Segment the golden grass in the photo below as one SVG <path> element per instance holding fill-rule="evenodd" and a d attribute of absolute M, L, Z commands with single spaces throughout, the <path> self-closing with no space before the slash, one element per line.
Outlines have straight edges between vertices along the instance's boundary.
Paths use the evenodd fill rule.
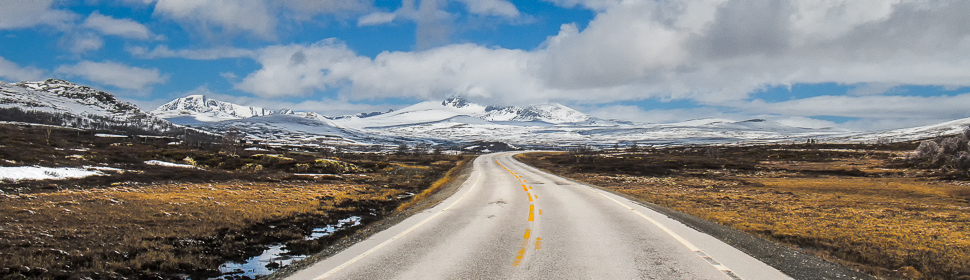
<path fill-rule="evenodd" d="M 400 205 L 395 211 L 400 212 L 412 207 L 417 204 L 423 201 L 455 180 L 467 164 L 472 161 L 475 157 L 465 157 L 452 168 L 442 177 L 431 184 L 431 186 L 415 196 L 409 201 Z"/>
<path fill-rule="evenodd" d="M 965 202 L 951 197 L 952 193 L 966 189 L 966 187 L 904 178 L 853 178 L 823 177 L 819 178 L 783 178 L 751 179 L 755 184 L 708 188 L 686 182 L 692 179 L 673 179 L 671 184 L 655 183 L 637 183 L 611 187 L 617 191 L 738 229 L 795 245 L 856 264 L 874 274 L 893 276 L 892 269 L 911 267 L 925 275 L 947 277 L 970 274 L 970 209 Z"/>

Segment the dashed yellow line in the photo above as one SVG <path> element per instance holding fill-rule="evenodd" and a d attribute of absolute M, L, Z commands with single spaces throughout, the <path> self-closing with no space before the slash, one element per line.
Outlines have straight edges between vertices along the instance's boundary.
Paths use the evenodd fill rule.
<path fill-rule="evenodd" d="M 541 238 L 536 237 L 538 238 L 536 238 L 536 242 L 535 249 L 537 250 L 541 249 Z"/>
<path fill-rule="evenodd" d="M 530 209 L 528 221 L 530 222 L 534 221 L 534 205 L 530 205 Z"/>

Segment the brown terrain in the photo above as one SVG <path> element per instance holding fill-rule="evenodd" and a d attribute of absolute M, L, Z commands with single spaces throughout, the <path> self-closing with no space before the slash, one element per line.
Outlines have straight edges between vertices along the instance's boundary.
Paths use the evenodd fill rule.
<path fill-rule="evenodd" d="M 166 279 L 174 277 L 245 279 L 251 276 L 221 274 L 217 267 L 228 261 L 241 261 L 260 254 L 271 243 L 281 244 L 292 255 L 312 255 L 359 228 L 396 211 L 399 206 L 428 195 L 425 191 L 444 185 L 470 158 L 458 156 L 403 154 L 347 154 L 324 150 L 294 152 L 285 150 L 244 151 L 238 147 L 187 147 L 168 144 L 170 140 L 98 137 L 82 131 L 31 126 L 0 125 L 0 166 L 22 166 L 67 167 L 96 166 L 116 168 L 121 171 L 105 171 L 108 176 L 95 176 L 79 179 L 0 182 L 0 279 Z M 362 217 L 361 224 L 317 239 L 308 239 L 314 229 L 352 216 Z M 165 167 L 144 164 L 148 159 L 196 166 L 192 168 Z"/>

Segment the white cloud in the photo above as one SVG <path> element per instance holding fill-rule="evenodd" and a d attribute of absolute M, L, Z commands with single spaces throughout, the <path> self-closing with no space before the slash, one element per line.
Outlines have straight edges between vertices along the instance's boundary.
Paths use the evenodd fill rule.
<path fill-rule="evenodd" d="M 234 73 L 230 72 L 222 72 L 218 74 L 220 75 L 220 76 L 229 81 L 234 81 L 238 80 L 239 77 Z"/>
<path fill-rule="evenodd" d="M 31 67 L 21 67 L 17 64 L 0 57 L 0 78 L 6 79 L 11 82 L 40 80 L 44 75 L 44 71 Z"/>
<path fill-rule="evenodd" d="M 74 13 L 69 11 L 52 9 L 54 0 L 0 0 L 0 29 L 11 29 L 28 28 L 40 25 L 48 25 L 60 28 L 64 28 L 79 17 Z"/>
<path fill-rule="evenodd" d="M 140 58 L 146 59 L 169 58 L 181 58 L 195 60 L 213 60 L 231 58 L 255 58 L 255 51 L 251 50 L 224 46 L 205 49 L 194 49 L 172 50 L 166 45 L 159 45 L 150 50 L 146 47 L 138 46 L 128 46 L 124 49 L 131 54 Z"/>
<path fill-rule="evenodd" d="M 360 65 L 360 61 L 367 59 L 358 57 L 344 45 L 331 39 L 318 42 L 309 46 L 294 45 L 272 46 L 259 51 L 258 61 L 262 64 L 263 68 L 243 79 L 236 88 L 265 97 L 271 97 L 291 95 L 304 95 L 316 90 L 322 91 L 334 86 Z"/>
<path fill-rule="evenodd" d="M 102 38 L 96 34 L 94 34 L 89 32 L 80 31 L 76 32 L 71 32 L 65 35 L 60 42 L 60 46 L 70 51 L 71 53 L 78 54 L 84 53 L 90 51 L 100 50 L 104 45 Z"/>
<path fill-rule="evenodd" d="M 436 99 L 455 94 L 460 94 L 485 99 L 502 100 L 509 96 L 517 95 L 522 99 L 539 100 L 550 97 L 537 95 L 537 86 L 526 76 L 528 53 L 520 50 L 490 49 L 470 44 L 452 45 L 419 52 L 383 52 L 373 59 L 357 55 L 336 39 L 328 39 L 308 46 L 294 45 L 268 47 L 259 52 L 258 59 L 263 68 L 244 78 L 235 88 L 266 97 L 293 95 L 304 95 L 311 92 L 339 88 L 351 99 L 377 99 L 391 97 L 410 97 Z"/>
<path fill-rule="evenodd" d="M 498 16 L 514 18 L 519 17 L 520 13 L 515 5 L 505 0 L 458 0 L 467 6 L 467 10 L 472 14 L 488 16 Z"/>
<path fill-rule="evenodd" d="M 175 20 L 184 26 L 199 30 L 205 37 L 214 37 L 225 34 L 234 35 L 245 33 L 261 39 L 276 39 L 277 25 L 288 20 L 299 22 L 314 20 L 316 15 L 331 14 L 340 17 L 354 16 L 372 9 L 371 1 L 361 0 L 286 0 L 280 1 L 260 0 L 238 1 L 210 0 L 159 0 L 155 6 L 154 14 L 158 16 L 164 16 Z"/>
<path fill-rule="evenodd" d="M 162 75 L 159 69 L 155 68 L 148 69 L 130 66 L 114 62 L 102 62 L 82 61 L 73 65 L 62 65 L 54 71 L 58 74 L 63 74 L 71 76 L 81 77 L 90 81 L 123 89 L 138 90 L 147 90 L 151 85 L 163 83 L 168 80 L 168 75 Z"/>
<path fill-rule="evenodd" d="M 97 31 L 102 34 L 123 37 L 125 38 L 147 40 L 153 37 L 152 32 L 145 26 L 131 19 L 118 19 L 100 14 L 100 13 L 96 11 L 89 15 L 82 25 L 83 26 Z"/>
<path fill-rule="evenodd" d="M 275 38 L 274 32 L 277 22 L 276 18 L 265 1 L 231 1 L 209 0 L 158 0 L 154 10 L 154 15 L 169 17 L 185 25 L 195 28 L 204 33 L 212 35 L 221 31 L 227 33 L 251 32 L 257 36 L 263 38 Z"/>
<path fill-rule="evenodd" d="M 358 26 L 368 26 L 379 25 L 389 23 L 393 21 L 397 17 L 397 13 L 375 12 L 362 16 L 358 20 Z"/>

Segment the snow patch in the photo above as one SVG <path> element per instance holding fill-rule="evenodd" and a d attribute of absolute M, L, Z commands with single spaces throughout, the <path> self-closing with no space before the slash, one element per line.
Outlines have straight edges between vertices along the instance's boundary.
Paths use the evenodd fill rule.
<path fill-rule="evenodd" d="M 80 168 L 62 167 L 19 166 L 21 167 L 0 167 L 0 179 L 5 181 L 10 180 L 14 181 L 27 180 L 65 179 L 72 178 L 81 178 L 91 176 L 101 176 L 106 174 L 96 170 L 89 170 Z"/>
<path fill-rule="evenodd" d="M 198 169 L 195 166 L 186 164 L 180 164 L 172 163 L 156 160 L 148 160 L 150 161 L 146 161 L 143 163 L 150 165 L 154 165 L 168 167 L 189 168 Z"/>

